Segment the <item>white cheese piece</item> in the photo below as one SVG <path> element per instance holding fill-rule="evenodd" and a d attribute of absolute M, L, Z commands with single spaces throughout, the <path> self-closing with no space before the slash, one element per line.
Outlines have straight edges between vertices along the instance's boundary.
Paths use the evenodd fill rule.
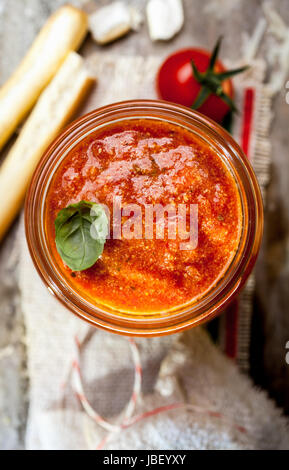
<path fill-rule="evenodd" d="M 153 41 L 160 40 L 169 40 L 179 32 L 183 25 L 184 21 L 184 16 L 182 0 L 149 0 L 146 9 L 147 18 L 150 36 Z"/>
<path fill-rule="evenodd" d="M 105 44 L 115 40 L 120 37 L 125 35 L 132 29 L 137 30 L 142 21 L 142 18 L 138 10 L 120 1 L 115 2 L 97 10 L 97 11 L 89 15 L 89 28 L 95 41 L 100 44 Z"/>

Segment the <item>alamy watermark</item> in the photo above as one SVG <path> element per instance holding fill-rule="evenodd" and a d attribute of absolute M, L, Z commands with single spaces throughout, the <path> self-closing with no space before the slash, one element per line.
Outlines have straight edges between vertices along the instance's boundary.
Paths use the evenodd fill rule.
<path fill-rule="evenodd" d="M 285 361 L 289 366 L 289 341 L 287 341 L 285 347 L 285 348 L 287 352 L 285 356 Z"/>
<path fill-rule="evenodd" d="M 289 91 L 287 91 L 285 97 L 286 103 L 289 104 Z M 285 85 L 286 90 L 289 90 L 289 81 L 287 81 Z"/>
<path fill-rule="evenodd" d="M 105 235 L 105 238 L 117 240 L 124 239 L 130 240 L 135 239 L 179 240 L 179 250 L 192 250 L 196 248 L 198 244 L 198 204 L 192 204 L 146 204 L 142 205 L 134 203 L 126 204 L 122 203 L 121 197 L 116 196 L 113 200 L 112 211 L 104 204 L 101 205 L 105 211 L 108 221 L 108 232 L 100 235 L 99 222 L 98 219 L 97 228 L 92 223 L 91 230 L 91 236 L 96 239 Z M 91 216 L 98 216 L 98 214 L 92 206 L 91 212 Z"/>

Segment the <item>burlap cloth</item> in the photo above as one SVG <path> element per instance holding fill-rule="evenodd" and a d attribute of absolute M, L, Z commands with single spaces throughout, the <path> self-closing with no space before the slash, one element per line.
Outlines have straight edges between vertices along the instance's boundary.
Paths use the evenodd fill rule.
<path fill-rule="evenodd" d="M 166 338 L 144 339 L 137 340 L 143 371 L 142 397 L 137 404 L 137 413 L 175 402 L 184 402 L 199 406 L 200 412 L 182 408 L 161 413 L 146 418 L 124 430 L 111 434 L 104 447 L 112 449 L 234 449 L 289 448 L 288 423 L 265 393 L 255 388 L 248 377 L 241 373 L 236 364 L 225 356 L 203 328 L 197 328 L 185 334 Z M 59 304 L 43 284 L 34 268 L 27 249 L 22 219 L 20 223 L 16 249 L 20 255 L 19 284 L 21 296 L 21 306 L 25 317 L 29 384 L 29 412 L 26 436 L 27 449 L 84 449 L 97 448 L 107 433 L 92 420 L 82 408 L 71 386 L 69 373 L 74 353 L 74 335 L 81 337 L 89 327 Z M 81 368 L 86 394 L 93 407 L 110 422 L 114 422 L 129 399 L 133 382 L 133 365 L 127 339 L 95 329 L 81 356 Z M 154 78 L 159 62 L 159 58 L 115 57 L 93 55 L 88 61 L 88 65 L 98 79 L 98 84 L 82 112 L 111 102 L 125 99 L 154 97 Z M 254 89 L 255 97 L 254 112 L 250 144 L 250 154 L 262 187 L 266 184 L 270 150 L 267 138 L 270 119 L 270 98 L 262 85 L 263 75 L 263 63 L 256 63 L 246 77 L 239 78 L 237 101 L 242 111 L 242 101 L 245 89 Z M 245 367 L 247 362 L 251 311 L 250 298 L 254 283 L 252 278 L 240 301 L 239 330 L 239 363 Z M 234 136 L 239 139 L 242 126 L 242 112 L 235 121 Z M 244 433 L 237 426 L 245 427 Z"/>

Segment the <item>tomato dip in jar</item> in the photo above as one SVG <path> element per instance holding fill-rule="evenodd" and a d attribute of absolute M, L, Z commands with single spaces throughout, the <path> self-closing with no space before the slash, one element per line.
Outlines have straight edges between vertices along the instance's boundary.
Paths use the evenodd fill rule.
<path fill-rule="evenodd" d="M 26 203 L 26 233 L 33 260 L 43 280 L 63 303 L 75 313 L 95 325 L 117 333 L 149 336 L 176 332 L 210 319 L 222 310 L 243 284 L 254 264 L 261 240 L 262 226 L 262 205 L 259 187 L 250 164 L 234 140 L 218 125 L 201 115 L 181 106 L 157 101 L 134 101 L 114 104 L 95 111 L 77 120 L 50 146 L 37 168 L 32 181 Z M 72 271 L 60 257 L 55 244 L 55 219 L 61 209 L 81 201 L 89 201 L 104 205 L 110 213 L 110 234 L 105 243 L 103 253 L 92 266 L 81 271 Z M 186 242 L 192 231 L 190 210 L 194 212 L 194 240 L 192 244 Z M 138 208 L 138 224 L 132 224 L 133 208 Z M 148 237 L 147 226 L 149 209 L 153 226 Z M 116 206 L 119 210 L 117 237 L 115 230 Z M 180 209 L 184 217 L 182 228 L 178 223 Z M 173 237 L 168 229 L 174 223 Z M 155 214 L 156 208 L 160 211 L 160 216 Z"/>

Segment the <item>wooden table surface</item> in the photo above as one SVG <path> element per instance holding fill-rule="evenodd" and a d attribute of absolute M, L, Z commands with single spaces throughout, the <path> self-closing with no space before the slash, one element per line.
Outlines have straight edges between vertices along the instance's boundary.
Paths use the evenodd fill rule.
<path fill-rule="evenodd" d="M 254 313 L 252 339 L 252 361 L 251 374 L 256 383 L 267 389 L 272 397 L 289 413 L 289 366 L 285 361 L 286 350 L 285 346 L 289 338 L 289 159 L 288 151 L 289 143 L 288 125 L 289 107 L 285 100 L 285 82 L 284 87 L 274 101 L 274 119 L 271 132 L 272 152 L 271 180 L 268 189 L 265 213 L 265 229 L 263 243 L 256 269 L 257 283 L 254 304 Z M 241 54 L 242 41 L 246 33 L 251 34 L 258 20 L 262 15 L 262 0 L 184 0 L 185 8 L 185 26 L 181 33 L 171 42 L 153 44 L 148 36 L 146 23 L 138 33 L 133 33 L 109 46 L 102 48 L 93 43 L 89 37 L 80 51 L 85 55 L 93 51 L 109 51 L 114 54 L 139 54 L 146 55 L 152 53 L 165 56 L 175 49 L 186 46 L 195 45 L 211 48 L 220 33 L 224 36 L 222 51 L 222 58 L 235 60 Z M 0 359 L 0 448 L 22 448 L 27 412 L 27 395 L 28 385 L 25 375 L 25 349 L 23 345 L 24 329 L 17 291 L 17 273 L 13 251 L 11 249 L 16 229 L 15 225 L 0 248 L 0 348 L 6 348 Z M 0 0 L 0 83 L 4 82 L 19 62 L 46 18 L 66 0 Z M 289 26 L 288 0 L 273 0 L 274 6 Z M 85 5 L 88 10 L 111 1 L 101 0 L 87 3 L 81 0 L 72 0 L 74 5 Z M 147 0 L 130 0 L 143 9 Z M 265 56 L 267 44 L 263 44 L 260 54 Z"/>

